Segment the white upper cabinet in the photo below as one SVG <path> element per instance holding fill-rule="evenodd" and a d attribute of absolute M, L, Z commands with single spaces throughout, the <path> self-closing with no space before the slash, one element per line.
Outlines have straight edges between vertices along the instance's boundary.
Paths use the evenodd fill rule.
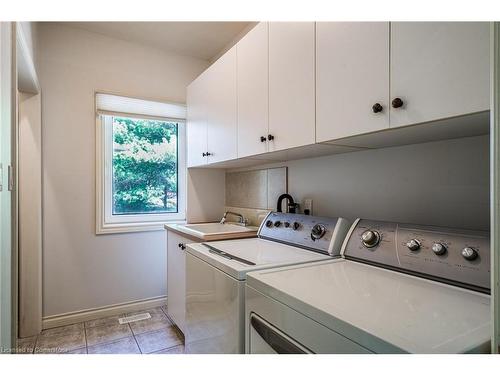
<path fill-rule="evenodd" d="M 391 101 L 399 97 L 400 102 L 394 104 L 403 104 L 398 108 L 391 108 L 391 128 L 482 111 L 489 109 L 489 24 L 485 22 L 481 23 L 465 22 L 397 22 L 391 24 Z"/>
<path fill-rule="evenodd" d="M 208 94 L 206 100 L 207 105 L 206 112 L 207 125 L 208 129 L 207 134 L 207 143 L 208 163 L 218 162 L 237 158 L 237 94 L 236 71 L 236 47 L 233 47 L 220 58 L 204 73 L 206 81 L 207 92 Z"/>
<path fill-rule="evenodd" d="M 316 24 L 316 141 L 321 142 L 385 129 L 389 127 L 390 104 L 389 99 L 389 22 L 321 22 Z"/>
<path fill-rule="evenodd" d="M 267 152 L 268 120 L 268 90 L 269 86 L 268 73 L 268 23 L 262 21 L 246 35 L 237 45 L 237 60 L 238 136 L 238 158 Z"/>
<path fill-rule="evenodd" d="M 207 124 L 206 120 L 207 92 L 207 87 L 205 83 L 205 76 L 201 75 L 187 87 L 187 128 L 186 132 L 187 146 L 187 166 L 191 167 L 203 165 L 207 164 L 207 157 L 204 156 L 207 150 Z"/>
<path fill-rule="evenodd" d="M 489 110 L 489 24 L 477 22 L 405 22 L 401 23 L 373 22 L 328 22 L 324 23 L 302 22 L 273 22 L 259 24 L 188 87 L 188 166 L 198 166 L 324 142 L 357 145 L 355 136 L 404 126 L 441 120 Z M 390 134 L 380 132 L 379 137 L 387 138 Z"/>
<path fill-rule="evenodd" d="M 315 34 L 314 30 L 315 26 L 313 22 L 271 22 L 269 26 L 269 133 L 274 139 L 268 142 L 268 151 L 274 151 L 315 143 L 315 79 L 314 75 L 315 61 Z"/>

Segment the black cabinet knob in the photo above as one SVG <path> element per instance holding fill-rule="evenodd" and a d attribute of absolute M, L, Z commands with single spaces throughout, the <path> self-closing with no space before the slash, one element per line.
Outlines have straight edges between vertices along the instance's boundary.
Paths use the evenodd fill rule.
<path fill-rule="evenodd" d="M 205 157 L 206 155 L 205 151 L 204 153 L 203 151 L 202 156 Z"/>
<path fill-rule="evenodd" d="M 267 139 L 270 141 L 274 140 L 274 136 L 270 134 L 269 133 Z"/>
<path fill-rule="evenodd" d="M 205 156 L 209 156 L 214 155 L 212 153 L 208 152 L 207 153 L 206 151 Z"/>
<path fill-rule="evenodd" d="M 186 247 L 185 244 L 181 243 L 179 243 L 178 246 L 181 250 L 185 250 Z"/>
<path fill-rule="evenodd" d="M 394 108 L 398 108 L 402 107 L 404 103 L 402 99 L 398 97 L 394 99 L 393 99 L 392 103 L 392 107 Z"/>
<path fill-rule="evenodd" d="M 372 109 L 374 113 L 378 113 L 383 111 L 383 106 L 379 103 L 375 103 L 372 107 Z"/>
<path fill-rule="evenodd" d="M 266 142 L 266 140 L 267 140 L 265 136 L 261 136 L 260 139 L 261 142 Z"/>

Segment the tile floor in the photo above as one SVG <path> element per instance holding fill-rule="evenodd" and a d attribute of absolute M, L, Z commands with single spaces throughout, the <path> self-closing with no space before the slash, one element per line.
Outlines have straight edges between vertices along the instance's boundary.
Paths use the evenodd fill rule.
<path fill-rule="evenodd" d="M 53 354 L 164 354 L 184 354 L 184 347 L 182 337 L 179 333 L 166 314 L 166 306 L 157 308 L 88 321 L 81 323 L 44 330 L 39 335 L 18 340 L 17 352 L 27 354 L 31 353 L 38 354 L 46 353 Z M 124 324 L 119 323 L 118 318 L 147 312 L 151 315 L 150 319 Z"/>

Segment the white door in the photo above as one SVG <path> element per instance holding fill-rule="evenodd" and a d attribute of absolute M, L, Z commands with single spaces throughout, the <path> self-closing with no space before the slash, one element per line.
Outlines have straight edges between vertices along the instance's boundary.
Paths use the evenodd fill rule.
<path fill-rule="evenodd" d="M 14 114 L 12 110 L 13 102 L 12 88 L 13 84 L 12 69 L 12 24 L 8 22 L 0 22 L 0 29 L 0 151 L 0 182 L 1 186 L 0 193 L 0 305 L 0 348 L 11 349 L 15 331 L 13 327 L 16 318 L 12 313 L 12 248 L 13 244 L 12 237 L 12 194 L 9 187 L 9 168 L 12 164 L 11 152 L 12 132 L 12 121 Z"/>
<path fill-rule="evenodd" d="M 187 163 L 188 167 L 199 166 L 207 163 L 207 159 L 206 155 L 207 149 L 207 133 L 206 110 L 206 103 L 207 89 L 204 73 L 188 86 L 187 91 L 187 128 L 186 132 L 187 148 Z"/>
<path fill-rule="evenodd" d="M 236 47 L 233 47 L 212 65 L 205 73 L 207 81 L 206 84 L 208 88 L 207 105 L 207 120 L 208 128 L 207 140 L 208 163 L 218 162 L 237 158 L 237 95 L 236 72 Z"/>
<path fill-rule="evenodd" d="M 314 75 L 315 59 L 314 47 L 315 43 L 314 22 L 270 22 L 269 27 L 269 133 L 274 139 L 268 142 L 269 151 L 280 150 L 315 143 L 315 79 Z"/>
<path fill-rule="evenodd" d="M 268 73 L 268 23 L 262 21 L 244 37 L 237 45 L 237 61 L 238 129 L 238 157 L 243 157 L 267 152 L 268 119 L 268 90 L 269 86 Z"/>
<path fill-rule="evenodd" d="M 389 127 L 389 22 L 317 22 L 316 30 L 316 142 L 322 142 L 349 136 L 385 129 Z"/>
<path fill-rule="evenodd" d="M 171 231 L 167 231 L 167 296 L 168 300 L 167 307 L 167 311 L 169 316 L 182 332 L 185 332 L 185 308 L 186 300 L 185 296 L 186 290 L 186 262 L 185 247 L 187 243 L 198 242 L 179 235 Z"/>
<path fill-rule="evenodd" d="M 398 108 L 391 108 L 391 127 L 395 127 L 450 117 L 487 110 L 489 109 L 489 24 L 485 22 L 397 22 L 391 24 L 391 101 L 399 98 Z"/>

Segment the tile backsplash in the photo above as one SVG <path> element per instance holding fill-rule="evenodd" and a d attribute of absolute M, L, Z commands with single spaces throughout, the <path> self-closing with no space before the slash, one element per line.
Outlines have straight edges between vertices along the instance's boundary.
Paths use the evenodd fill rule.
<path fill-rule="evenodd" d="M 265 214 L 271 210 L 276 210 L 277 199 L 282 194 L 287 192 L 287 167 L 274 168 L 234 172 L 227 172 L 225 180 L 225 202 L 226 210 L 230 209 L 242 213 L 245 217 L 249 219 L 252 225 L 259 225 Z"/>

